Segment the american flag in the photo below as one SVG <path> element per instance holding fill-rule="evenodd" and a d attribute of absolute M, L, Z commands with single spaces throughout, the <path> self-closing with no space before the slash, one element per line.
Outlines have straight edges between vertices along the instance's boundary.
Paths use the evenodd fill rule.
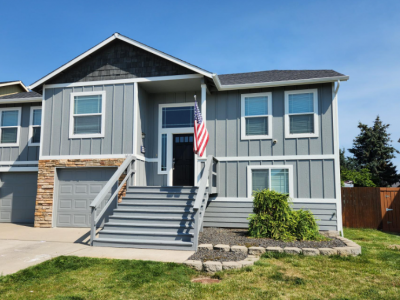
<path fill-rule="evenodd" d="M 195 101 L 194 112 L 194 153 L 200 155 L 198 156 L 202 157 L 206 147 L 209 140 L 209 135 L 204 122 L 200 111 L 197 104 L 197 101 Z"/>

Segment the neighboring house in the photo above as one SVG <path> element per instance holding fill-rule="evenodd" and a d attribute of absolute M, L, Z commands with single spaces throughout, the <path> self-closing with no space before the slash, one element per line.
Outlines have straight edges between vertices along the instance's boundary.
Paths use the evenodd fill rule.
<path fill-rule="evenodd" d="M 105 227 L 93 243 L 98 246 L 185 249 L 196 249 L 198 232 L 202 226 L 246 228 L 248 223 L 247 217 L 252 211 L 252 190 L 270 188 L 291 195 L 295 209 L 310 209 L 315 215 L 322 230 L 342 230 L 340 188 L 337 93 L 341 81 L 346 81 L 349 77 L 332 70 L 283 70 L 217 75 L 150 47 L 116 33 L 104 41 L 32 84 L 29 88 L 43 95 L 41 131 L 38 177 L 35 218 L 35 227 L 90 227 L 90 203 L 94 200 L 103 208 L 106 202 L 98 202 L 103 193 L 115 192 L 114 180 L 109 181 L 120 165 L 123 170 L 130 162 L 130 155 L 135 156 L 134 165 L 135 175 L 133 181 L 129 180 L 126 195 L 116 208 L 110 205 L 104 216 Z M 194 95 L 196 94 L 210 137 L 203 159 L 193 155 L 193 115 Z M 26 138 L 19 140 L 19 149 L 29 147 Z M 203 194 L 209 175 L 212 186 Z M 6 156 L 9 161 L 20 161 L 18 156 Z M 24 195 L 25 202 L 31 203 L 33 195 Z M 16 201 L 13 210 L 23 201 Z"/>
<path fill-rule="evenodd" d="M 29 92 L 21 81 L 0 82 L 0 222 L 29 223 L 33 223 L 34 219 L 36 195 L 40 137 L 41 115 L 42 95 L 35 92 Z"/>
<path fill-rule="evenodd" d="M 23 92 L 28 92 L 28 90 L 22 82 L 23 81 L 8 81 L 4 82 L 0 82 L 0 97 Z"/>

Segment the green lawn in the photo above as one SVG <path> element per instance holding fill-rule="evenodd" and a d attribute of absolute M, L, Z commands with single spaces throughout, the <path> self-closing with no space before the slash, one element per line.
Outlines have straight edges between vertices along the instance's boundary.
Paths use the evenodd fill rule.
<path fill-rule="evenodd" d="M 385 248 L 391 244 L 400 244 L 400 236 L 372 230 L 346 229 L 345 236 L 362 245 L 363 254 L 358 257 L 311 257 L 297 256 L 263 257 L 252 268 L 218 273 L 214 276 L 223 280 L 219 284 L 205 285 L 189 282 L 193 278 L 205 275 L 178 264 L 141 261 L 116 260 L 70 257 L 60 257 L 8 276 L 0 277 L 0 299 L 207 299 L 368 299 L 400 299 L 400 251 Z"/>

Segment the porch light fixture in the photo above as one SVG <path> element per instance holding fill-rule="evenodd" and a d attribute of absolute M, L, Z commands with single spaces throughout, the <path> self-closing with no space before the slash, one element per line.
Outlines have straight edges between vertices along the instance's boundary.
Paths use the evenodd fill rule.
<path fill-rule="evenodd" d="M 142 139 L 145 139 L 146 134 L 143 132 L 142 133 Z"/>

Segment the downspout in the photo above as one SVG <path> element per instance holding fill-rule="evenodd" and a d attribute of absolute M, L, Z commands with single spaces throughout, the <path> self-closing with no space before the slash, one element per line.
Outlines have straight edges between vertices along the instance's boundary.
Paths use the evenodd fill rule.
<path fill-rule="evenodd" d="M 333 115 L 335 127 L 334 130 L 334 140 L 335 168 L 336 174 L 335 178 L 336 184 L 336 192 L 337 206 L 338 216 L 338 230 L 340 230 L 341 236 L 344 237 L 343 229 L 342 206 L 340 176 L 340 165 L 339 134 L 338 111 L 338 105 L 337 96 L 340 86 L 340 80 L 338 80 L 336 87 L 334 91 L 333 100 L 333 109 L 334 115 Z"/>

